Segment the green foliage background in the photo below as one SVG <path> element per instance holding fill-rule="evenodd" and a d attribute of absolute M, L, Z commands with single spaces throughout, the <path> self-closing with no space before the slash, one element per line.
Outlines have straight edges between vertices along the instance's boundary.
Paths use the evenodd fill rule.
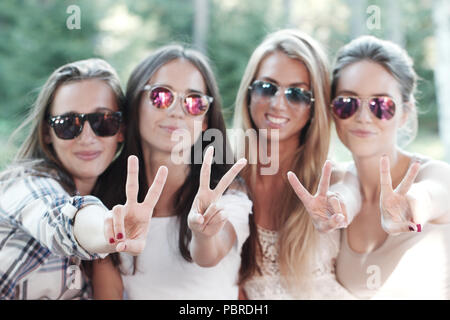
<path fill-rule="evenodd" d="M 106 59 L 117 69 L 125 87 L 127 77 L 136 64 L 154 48 L 173 42 L 191 43 L 195 16 L 193 0 L 154 0 L 136 1 L 130 0 L 114 1 L 110 0 L 90 1 L 86 0 L 68 1 L 46 0 L 19 1 L 3 0 L 0 4 L 0 143 L 3 147 L 0 156 L 0 170 L 10 160 L 21 139 L 5 145 L 13 129 L 17 127 L 36 97 L 39 89 L 53 70 L 65 63 L 94 56 Z M 234 101 L 243 71 L 253 50 L 267 33 L 288 26 L 282 0 L 211 0 L 209 4 L 210 13 L 206 53 L 212 61 L 221 91 L 227 122 L 231 123 Z M 437 140 L 437 110 L 432 66 L 427 57 L 433 34 L 430 0 L 399 0 L 402 13 L 400 23 L 404 36 L 406 49 L 415 61 L 416 71 L 422 79 L 419 86 L 418 105 L 423 112 L 420 116 L 420 136 L 411 147 L 426 151 L 430 156 L 441 157 L 439 146 L 431 150 L 425 149 Z M 351 40 L 348 14 L 354 14 L 346 0 L 302 1 L 293 0 L 294 6 L 300 13 L 298 18 L 294 17 L 289 24 L 300 27 L 307 26 L 306 31 L 323 43 L 332 58 L 339 47 Z M 81 30 L 67 30 L 66 21 L 70 14 L 66 13 L 67 6 L 77 4 L 81 10 Z M 129 28 L 126 22 L 117 21 L 105 26 L 105 22 L 121 10 L 133 19 L 135 28 Z M 361 31 L 384 38 L 388 37 L 388 27 L 373 31 L 367 30 Z M 314 7 L 316 2 L 326 3 L 328 15 L 320 14 L 323 9 Z M 385 10 L 388 1 L 379 0 L 369 2 Z M 340 11 L 347 12 L 347 19 L 338 16 Z M 382 14 L 382 25 L 390 24 Z M 302 21 L 302 17 L 308 17 L 307 21 Z"/>

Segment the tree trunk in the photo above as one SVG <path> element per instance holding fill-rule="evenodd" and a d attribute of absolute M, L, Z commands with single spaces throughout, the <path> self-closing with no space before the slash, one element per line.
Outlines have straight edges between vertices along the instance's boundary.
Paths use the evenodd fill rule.
<path fill-rule="evenodd" d="M 206 51 L 207 38 L 209 23 L 209 0 L 194 0 L 195 10 L 194 9 L 195 15 L 194 19 L 193 42 L 195 47 L 200 51 L 206 55 Z"/>
<path fill-rule="evenodd" d="M 435 35 L 434 33 L 436 55 L 434 72 L 435 82 L 437 101 L 439 121 L 439 134 L 445 150 L 445 160 L 450 163 L 450 91 L 448 87 L 450 80 L 450 2 L 447 0 L 433 0 L 433 21 L 435 29 Z"/>

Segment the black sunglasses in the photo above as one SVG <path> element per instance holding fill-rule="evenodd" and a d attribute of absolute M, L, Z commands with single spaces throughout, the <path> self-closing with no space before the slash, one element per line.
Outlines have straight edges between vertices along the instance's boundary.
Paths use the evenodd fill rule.
<path fill-rule="evenodd" d="M 122 119 L 122 112 L 98 112 L 96 113 L 81 114 L 73 113 L 55 116 L 49 116 L 48 121 L 49 125 L 53 128 L 55 133 L 58 138 L 66 140 L 73 139 L 81 134 L 85 121 L 88 120 L 90 126 L 95 134 L 100 137 L 105 137 L 114 136 L 119 130 Z"/>
<path fill-rule="evenodd" d="M 289 104 L 295 107 L 297 107 L 301 105 L 305 105 L 309 106 L 314 100 L 312 92 L 298 87 L 289 87 L 284 89 L 284 93 Z M 249 88 L 252 94 L 261 99 L 272 99 L 276 95 L 280 88 L 280 86 L 270 82 L 259 80 L 255 80 Z"/>

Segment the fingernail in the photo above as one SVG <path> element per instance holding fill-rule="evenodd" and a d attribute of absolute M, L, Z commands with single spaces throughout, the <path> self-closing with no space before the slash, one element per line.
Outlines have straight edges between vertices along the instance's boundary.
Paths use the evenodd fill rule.
<path fill-rule="evenodd" d="M 421 224 L 417 224 L 416 227 L 417 225 L 417 232 L 421 232 L 422 231 L 421 228 L 422 230 Z"/>
<path fill-rule="evenodd" d="M 123 234 L 122 233 L 118 233 L 117 235 L 117 239 L 119 239 L 119 240 L 123 238 Z"/>
<path fill-rule="evenodd" d="M 414 228 L 410 227 L 409 228 L 410 231 L 414 231 Z"/>
<path fill-rule="evenodd" d="M 109 241 L 110 244 L 112 244 L 116 241 L 112 238 L 110 238 Z"/>

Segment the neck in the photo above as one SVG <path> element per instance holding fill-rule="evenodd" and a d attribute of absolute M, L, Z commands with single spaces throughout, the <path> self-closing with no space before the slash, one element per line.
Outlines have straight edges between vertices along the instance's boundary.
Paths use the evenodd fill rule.
<path fill-rule="evenodd" d="M 174 196 L 179 188 L 184 184 L 189 172 L 189 165 L 184 163 L 182 164 L 177 164 L 172 161 L 170 152 L 166 152 L 158 150 L 151 150 L 143 148 L 143 155 L 146 166 L 146 177 L 149 188 L 153 182 L 157 172 L 160 166 L 166 166 L 168 169 L 168 176 L 163 190 L 155 208 L 153 216 L 157 216 L 158 217 L 175 215 L 174 208 L 175 201 Z"/>
<path fill-rule="evenodd" d="M 364 201 L 371 202 L 378 202 L 380 195 L 380 159 L 382 154 L 369 157 L 359 157 L 354 155 L 353 157 L 360 183 L 361 193 Z M 390 152 L 386 153 L 389 159 L 390 167 L 390 172 L 392 179 L 392 184 L 393 190 L 398 185 L 404 176 L 409 165 L 409 158 L 399 150 L 395 149 Z"/>
<path fill-rule="evenodd" d="M 93 188 L 97 180 L 97 178 L 83 179 L 74 178 L 75 185 L 77 189 L 81 196 L 85 196 L 91 194 Z"/>
<path fill-rule="evenodd" d="M 273 183 L 273 180 L 280 181 L 284 181 L 282 178 L 286 176 L 287 172 L 292 169 L 292 162 L 294 158 L 295 152 L 299 147 L 298 139 L 287 139 L 289 140 L 277 141 L 268 140 L 267 144 L 263 143 L 262 144 L 258 143 L 258 162 L 257 171 L 258 169 L 257 179 L 261 181 L 268 181 L 268 183 Z M 261 174 L 263 168 L 270 168 L 269 174 Z"/>

